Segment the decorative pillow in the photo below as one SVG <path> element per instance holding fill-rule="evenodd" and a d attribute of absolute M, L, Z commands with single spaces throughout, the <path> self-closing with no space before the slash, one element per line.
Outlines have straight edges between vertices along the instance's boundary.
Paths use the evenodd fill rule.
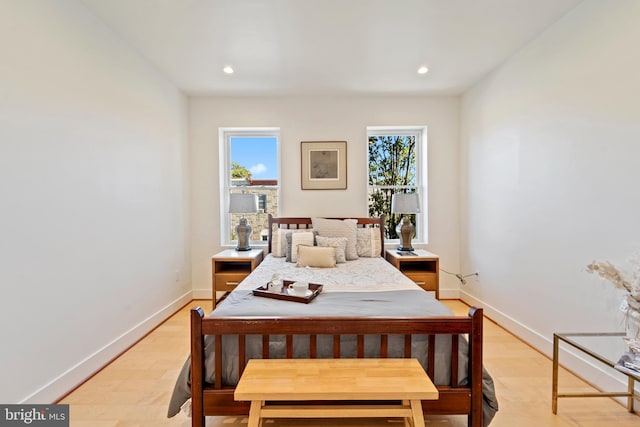
<path fill-rule="evenodd" d="M 380 230 L 377 228 L 357 228 L 357 241 L 356 243 L 358 256 L 363 257 L 379 257 L 381 253 L 381 243 Z"/>
<path fill-rule="evenodd" d="M 286 252 L 286 262 L 297 262 L 297 249 L 298 245 L 314 246 L 314 232 L 310 231 L 298 232 L 288 231 L 286 234 L 287 247 Z"/>
<path fill-rule="evenodd" d="M 271 252 L 273 257 L 286 257 L 287 251 L 287 245 L 286 234 L 290 232 L 294 233 L 314 231 L 311 229 L 294 229 L 276 228 L 272 233 L 271 239 L 272 237 Z"/>
<path fill-rule="evenodd" d="M 357 220 L 355 219 L 336 220 L 332 219 L 316 218 L 312 218 L 313 229 L 317 231 L 319 236 L 330 237 L 346 237 L 347 239 L 346 252 L 345 250 L 346 260 L 353 260 L 358 258 L 356 246 L 357 234 Z"/>
<path fill-rule="evenodd" d="M 329 237 L 317 236 L 316 239 L 317 245 L 320 247 L 334 247 L 336 250 L 336 263 L 345 263 L 346 259 L 345 250 L 346 252 L 347 238 L 345 237 Z"/>
<path fill-rule="evenodd" d="M 286 257 L 286 246 L 287 248 L 286 239 L 286 232 L 289 230 L 277 228 L 273 231 L 271 238 L 272 239 L 271 246 L 271 250 L 272 256 L 277 257 Z"/>
<path fill-rule="evenodd" d="M 297 247 L 298 252 L 297 255 L 297 267 L 309 267 L 330 268 L 336 266 L 336 247 L 326 247 L 299 245 Z"/>

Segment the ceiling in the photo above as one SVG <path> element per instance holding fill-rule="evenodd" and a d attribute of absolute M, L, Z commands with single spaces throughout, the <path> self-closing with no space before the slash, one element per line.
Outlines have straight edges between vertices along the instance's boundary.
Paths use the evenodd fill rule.
<path fill-rule="evenodd" d="M 90 10 L 152 63 L 181 89 L 191 95 L 306 95 L 329 94 L 455 94 L 463 92 L 578 4 L 582 0 L 83 0 Z M 430 68 L 427 74 L 419 75 L 416 70 L 423 64 Z M 229 76 L 222 71 L 225 65 L 233 66 L 235 72 Z"/>

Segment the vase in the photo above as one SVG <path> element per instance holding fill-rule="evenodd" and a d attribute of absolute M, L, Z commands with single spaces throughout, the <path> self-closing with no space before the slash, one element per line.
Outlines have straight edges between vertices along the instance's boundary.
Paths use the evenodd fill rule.
<path fill-rule="evenodd" d="M 640 322 L 636 319 L 630 316 L 627 316 L 626 321 L 625 329 L 625 333 L 626 337 L 632 339 L 636 340 L 640 340 Z"/>
<path fill-rule="evenodd" d="M 623 304 L 621 308 L 625 315 L 625 332 L 627 337 L 636 340 L 640 340 L 640 306 L 636 300 L 629 295 L 623 300 Z"/>

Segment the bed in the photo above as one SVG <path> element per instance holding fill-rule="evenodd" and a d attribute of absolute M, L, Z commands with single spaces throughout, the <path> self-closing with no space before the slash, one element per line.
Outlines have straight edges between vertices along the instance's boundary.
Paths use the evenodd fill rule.
<path fill-rule="evenodd" d="M 202 309 L 195 306 L 191 311 L 191 353 L 178 377 L 169 406 L 168 416 L 175 416 L 189 399 L 193 427 L 203 427 L 206 416 L 228 416 L 249 414 L 249 402 L 236 402 L 233 397 L 234 388 L 248 360 L 252 358 L 309 358 L 412 357 L 418 359 L 439 390 L 439 400 L 422 402 L 424 414 L 462 414 L 467 416 L 469 427 L 487 426 L 498 409 L 491 377 L 482 367 L 482 338 L 483 316 L 481 308 L 471 308 L 467 316 L 455 316 L 442 304 L 385 261 L 384 252 L 383 218 L 276 218 L 269 216 L 268 254 L 260 265 L 206 317 Z M 287 279 L 323 284 L 323 292 L 308 304 L 257 297 L 252 291 L 268 282 L 275 272 Z M 343 248 L 347 259 L 358 253 L 365 254 L 327 268 L 315 267 L 315 254 L 327 254 L 325 249 L 308 249 L 309 233 L 313 233 L 311 242 L 333 248 L 334 259 L 341 259 Z M 349 240 L 364 237 L 354 245 Z M 310 257 L 304 254 L 308 251 L 314 255 Z"/>

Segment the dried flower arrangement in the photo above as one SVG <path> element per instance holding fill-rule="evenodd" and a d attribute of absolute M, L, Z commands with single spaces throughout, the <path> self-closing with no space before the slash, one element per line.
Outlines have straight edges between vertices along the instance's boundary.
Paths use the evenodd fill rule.
<path fill-rule="evenodd" d="M 608 261 L 594 261 L 586 267 L 588 272 L 598 274 L 599 277 L 608 281 L 613 284 L 616 288 L 623 289 L 626 294 L 620 308 L 625 313 L 627 324 L 627 332 L 630 336 L 638 341 L 640 330 L 640 258 L 637 254 L 628 260 L 633 267 L 633 271 L 630 273 L 620 269 Z"/>

